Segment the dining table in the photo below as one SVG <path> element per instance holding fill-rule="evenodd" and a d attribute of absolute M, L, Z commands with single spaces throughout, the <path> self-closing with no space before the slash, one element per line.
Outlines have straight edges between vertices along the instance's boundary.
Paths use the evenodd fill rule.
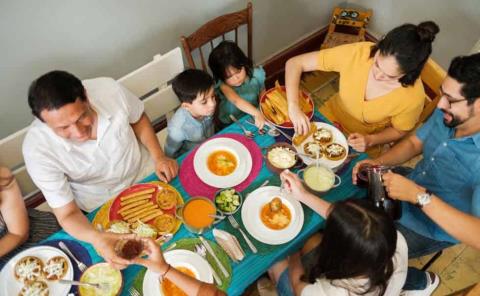
<path fill-rule="evenodd" d="M 242 295 L 250 285 L 260 277 L 276 262 L 285 258 L 302 247 L 308 238 L 324 227 L 324 219 L 303 204 L 304 223 L 298 235 L 289 242 L 278 245 L 268 245 L 254 239 L 251 235 L 247 233 L 252 242 L 258 247 L 258 253 L 252 253 L 237 230 L 232 227 L 226 219 L 215 225 L 215 228 L 226 230 L 236 236 L 241 243 L 246 254 L 245 258 L 237 263 L 230 261 L 232 274 L 229 284 L 225 291 L 229 296 Z M 331 202 L 342 200 L 352 197 L 362 198 L 366 195 L 365 189 L 352 184 L 351 177 L 353 166 L 359 161 L 368 157 L 365 153 L 358 153 L 336 172 L 341 178 L 341 184 L 319 197 Z M 88 264 L 93 264 L 104 261 L 90 244 L 77 240 L 61 229 L 39 244 L 53 244 L 59 241 L 70 241 L 81 247 L 78 253 L 72 252 Z M 132 295 L 132 287 L 142 295 L 142 285 L 145 268 L 137 265 L 131 265 L 122 271 L 124 283 L 121 295 Z M 261 134 L 256 127 L 250 124 L 245 124 L 247 120 L 251 120 L 251 116 L 244 116 L 238 120 L 249 130 L 255 134 L 253 141 L 258 145 L 260 153 L 264 153 L 265 148 L 277 142 L 287 142 L 286 138 L 282 135 L 275 137 L 265 134 Z M 268 170 L 264 159 L 256 176 L 241 193 L 245 196 L 260 186 L 268 179 L 270 185 L 280 185 L 279 175 Z M 170 241 L 162 245 L 163 250 L 168 249 L 170 245 L 183 239 L 196 237 L 182 225 Z M 238 124 L 233 123 L 217 133 L 216 137 L 234 134 L 243 138 L 243 131 Z M 177 175 L 170 183 L 181 195 L 184 201 L 188 201 L 191 197 Z M 329 123 L 327 119 L 316 110 L 311 121 L 316 121 Z M 158 181 L 157 174 L 153 173 L 139 183 Z M 177 159 L 181 171 L 184 159 L 193 151 L 189 151 Z M 86 215 L 91 222 L 98 213 L 99 208 Z M 234 216 L 241 226 L 245 230 L 241 217 L 240 211 Z M 203 234 L 206 239 L 214 241 L 211 230 Z M 282 130 L 291 135 L 294 130 L 284 129 Z M 72 290 L 75 294 L 77 290 Z"/>

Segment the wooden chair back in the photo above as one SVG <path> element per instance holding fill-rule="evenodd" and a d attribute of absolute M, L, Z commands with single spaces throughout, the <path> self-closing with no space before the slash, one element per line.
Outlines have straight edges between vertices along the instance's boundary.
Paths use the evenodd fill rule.
<path fill-rule="evenodd" d="M 15 177 L 24 197 L 28 198 L 34 195 L 39 191 L 28 174 L 25 166 L 22 151 L 22 144 L 28 130 L 28 126 L 0 140 L 0 165 L 10 169 Z"/>
<path fill-rule="evenodd" d="M 234 31 L 235 37 L 235 43 L 238 43 L 238 28 L 243 25 L 247 25 L 248 37 L 247 44 L 248 48 L 247 55 L 252 60 L 252 5 L 249 1 L 247 8 L 233 13 L 223 15 L 211 20 L 203 25 L 193 33 L 187 37 L 183 36 L 181 38 L 181 42 L 190 68 L 195 69 L 197 68 L 195 64 L 192 52 L 197 49 L 201 60 L 201 66 L 204 71 L 207 71 L 207 65 L 206 60 L 209 57 L 204 57 L 204 52 L 202 48 L 205 44 L 210 43 L 210 52 L 215 47 L 213 41 L 222 35 L 222 40 L 225 40 L 225 35 L 230 32 Z"/>
<path fill-rule="evenodd" d="M 441 97 L 440 92 L 440 87 L 447 74 L 445 70 L 433 60 L 434 59 L 429 58 L 423 69 L 421 73 L 421 78 L 424 86 L 425 92 L 427 95 L 424 108 L 420 116 L 419 120 L 419 124 L 424 122 L 428 119 L 435 109 Z"/>
<path fill-rule="evenodd" d="M 166 116 L 179 106 L 180 102 L 173 90 L 169 82 L 178 74 L 184 70 L 184 65 L 181 51 L 178 47 L 163 55 L 158 54 L 154 56 L 152 61 L 126 75 L 117 81 L 144 101 L 145 108 L 145 112 L 151 120 L 158 137 L 162 146 L 166 137 Z"/>

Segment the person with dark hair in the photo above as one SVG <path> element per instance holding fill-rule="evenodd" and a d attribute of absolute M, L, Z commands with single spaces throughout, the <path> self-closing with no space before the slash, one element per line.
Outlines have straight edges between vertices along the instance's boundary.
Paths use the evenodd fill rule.
<path fill-rule="evenodd" d="M 402 176 L 391 172 L 383 175 L 384 184 L 390 197 L 404 201 L 402 204 L 403 214 L 397 226 L 405 237 L 409 248 L 409 257 L 414 258 L 434 253 L 461 241 L 480 249 L 480 173 L 480 87 L 480 53 L 468 56 L 463 56 L 453 59 L 440 89 L 442 96 L 434 112 L 427 122 L 412 135 L 406 138 L 384 154 L 375 159 L 362 161 L 357 164 L 353 170 L 353 179 L 355 183 L 359 166 L 365 163 L 391 166 L 401 164 L 419 155 L 424 155 L 422 159 L 408 175 Z M 405 288 L 405 295 L 430 295 L 439 283 L 439 277 L 410 267 Z"/>
<path fill-rule="evenodd" d="M 252 60 L 247 57 L 236 43 L 229 41 L 223 41 L 215 47 L 210 54 L 208 63 L 216 82 L 215 90 L 217 95 L 220 100 L 219 104 L 218 117 L 221 124 L 226 126 L 232 122 L 230 114 L 238 118 L 247 114 L 251 115 L 255 119 L 255 124 L 258 128 L 262 128 L 266 120 L 258 108 L 260 97 L 265 88 L 265 72 L 262 67 L 254 67 Z"/>
<path fill-rule="evenodd" d="M 325 229 L 314 237 L 317 245 L 308 242 L 303 250 L 292 255 L 288 259 L 276 263 L 269 271 L 270 276 L 275 282 L 280 296 L 294 295 L 311 296 L 376 295 L 398 296 L 405 281 L 408 261 L 406 242 L 402 235 L 396 231 L 394 223 L 385 212 L 377 208 L 369 200 L 349 199 L 332 204 L 308 192 L 303 186 L 298 176 L 289 171 L 284 171 L 280 176 L 286 187 L 294 197 L 326 219 Z M 305 269 L 302 260 L 307 267 Z"/>
<path fill-rule="evenodd" d="M 0 167 L 0 269 L 15 255 L 19 252 L 34 245 L 60 229 L 60 227 L 52 213 L 40 211 L 35 209 L 26 209 L 24 201 L 18 185 L 13 175 L 10 170 L 4 167 Z"/>
<path fill-rule="evenodd" d="M 70 73 L 63 71 L 51 71 L 34 80 L 29 88 L 28 103 L 36 118 L 30 126 L 23 143 L 23 153 L 27 170 L 33 181 L 41 191 L 60 224 L 69 234 L 80 240 L 92 243 L 100 255 L 111 263 L 128 264 L 116 255 L 113 247 L 118 237 L 110 233 L 98 234 L 81 211 L 90 212 L 103 204 L 110 198 L 154 171 L 161 180 L 167 182 L 176 176 L 178 169 L 176 161 L 165 156 L 145 111 L 141 100 L 111 78 L 97 78 L 82 81 Z"/>
<path fill-rule="evenodd" d="M 428 21 L 417 25 L 405 24 L 390 31 L 376 44 L 369 42 L 352 43 L 297 56 L 287 61 L 285 76 L 289 114 L 297 134 L 306 134 L 310 128 L 309 119 L 300 109 L 298 103 L 298 89 L 301 73 L 316 70 L 338 72 L 340 76 L 338 93 L 321 106 L 319 111 L 331 121 L 340 125 L 345 133 L 349 135 L 348 142 L 355 150 L 368 153 L 372 157 L 380 154 L 385 145 L 401 138 L 414 128 L 424 107 L 425 94 L 420 77 L 420 73 L 432 51 L 432 43 L 440 29 L 434 22 Z"/>
<path fill-rule="evenodd" d="M 209 74 L 203 71 L 194 69 L 188 69 L 177 75 L 172 82 L 172 87 L 181 102 L 181 106 L 177 110 L 168 123 L 168 133 L 165 145 L 165 153 L 171 157 L 177 157 L 193 148 L 196 145 L 204 141 L 213 135 L 215 130 L 213 120 L 216 104 L 216 100 L 214 92 L 214 80 Z"/>

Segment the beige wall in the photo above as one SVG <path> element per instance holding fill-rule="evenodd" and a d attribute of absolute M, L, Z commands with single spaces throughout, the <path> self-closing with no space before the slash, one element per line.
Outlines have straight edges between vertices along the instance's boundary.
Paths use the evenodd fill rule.
<path fill-rule="evenodd" d="M 62 69 L 70 71 L 81 78 L 108 76 L 118 78 L 149 61 L 155 53 L 163 53 L 179 45 L 179 36 L 189 34 L 205 22 L 219 15 L 245 8 L 247 0 L 100 0 L 67 1 L 55 0 L 34 1 L 22 0 L 15 1 L 0 1 L 0 139 L 28 125 L 32 118 L 27 103 L 27 88 L 31 81 L 38 76 L 53 69 Z M 276 52 L 325 25 L 332 9 L 339 1 L 297 0 L 253 0 L 254 14 L 254 62 L 261 62 Z"/>
<path fill-rule="evenodd" d="M 452 58 L 458 55 L 464 54 L 468 54 L 474 45 L 480 38 L 480 1 L 476 0 L 461 0 L 457 1 L 449 0 L 403 0 L 399 1 L 391 0 L 349 0 L 348 4 L 373 9 L 373 17 L 368 30 L 376 33 L 380 36 L 397 26 L 407 22 L 417 24 L 426 20 L 431 20 L 436 22 L 440 28 L 440 32 L 437 36 L 433 46 L 433 58 L 445 68 L 447 68 Z"/>

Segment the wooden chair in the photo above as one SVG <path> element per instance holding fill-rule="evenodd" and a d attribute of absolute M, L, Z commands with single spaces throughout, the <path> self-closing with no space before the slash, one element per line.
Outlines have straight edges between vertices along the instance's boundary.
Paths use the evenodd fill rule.
<path fill-rule="evenodd" d="M 225 35 L 231 31 L 235 31 L 235 43 L 238 43 L 238 28 L 243 25 L 247 25 L 248 35 L 248 48 L 247 55 L 251 60 L 252 56 L 252 5 L 249 1 L 247 8 L 236 12 L 220 16 L 210 21 L 203 25 L 188 37 L 182 36 L 181 41 L 188 63 L 190 68 L 195 69 L 196 67 L 192 53 L 196 49 L 198 49 L 201 61 L 202 70 L 207 71 L 207 66 L 203 52 L 201 47 L 210 42 L 210 52 L 214 47 L 213 40 L 221 36 L 222 36 L 222 40 L 225 40 Z"/>
<path fill-rule="evenodd" d="M 28 130 L 28 127 L 27 127 L 0 140 L 0 165 L 7 167 L 11 170 L 14 175 L 23 195 L 26 199 L 31 197 L 39 191 L 29 176 L 25 167 L 22 151 L 22 144 Z"/>
<path fill-rule="evenodd" d="M 182 54 L 180 48 L 178 47 L 163 55 L 158 55 L 154 56 L 153 61 L 117 80 L 124 86 L 144 101 L 146 113 L 154 125 L 156 132 L 162 146 L 166 137 L 166 118 L 170 112 L 179 106 L 180 102 L 168 82 L 184 69 Z M 22 153 L 22 144 L 29 127 L 27 127 L 3 139 L 0 139 L 0 165 L 8 167 L 13 173 L 19 185 L 25 200 L 28 207 L 37 207 L 45 201 L 43 196 L 31 179 L 26 170 Z"/>
<path fill-rule="evenodd" d="M 425 92 L 427 96 L 425 104 L 424 109 L 421 114 L 419 120 L 419 124 L 424 122 L 428 119 L 435 109 L 441 97 L 440 92 L 440 87 L 443 81 L 447 74 L 443 68 L 430 58 L 429 58 L 423 69 L 421 73 L 421 78 L 424 86 Z"/>
<path fill-rule="evenodd" d="M 364 11 L 356 9 L 348 8 L 335 7 L 332 16 L 325 39 L 321 46 L 321 49 L 331 48 L 339 45 L 363 41 L 365 41 L 366 26 L 367 26 L 372 15 L 372 10 L 368 10 Z"/>
<path fill-rule="evenodd" d="M 169 83 L 176 75 L 184 70 L 183 60 L 180 48 L 178 47 L 163 55 L 155 55 L 153 61 L 131 72 L 118 80 L 118 82 L 144 101 L 146 113 L 151 120 L 162 148 L 166 138 L 166 120 L 169 114 L 181 104 Z"/>

